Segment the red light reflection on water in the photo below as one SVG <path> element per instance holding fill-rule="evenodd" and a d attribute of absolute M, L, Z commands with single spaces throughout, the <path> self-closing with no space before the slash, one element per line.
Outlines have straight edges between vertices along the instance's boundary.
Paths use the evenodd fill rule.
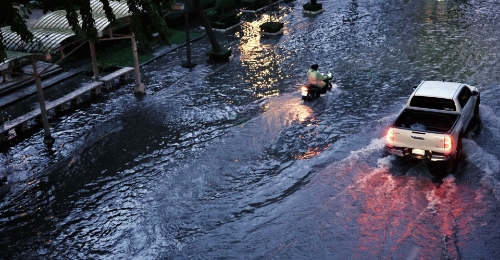
<path fill-rule="evenodd" d="M 356 257 L 365 258 L 367 253 L 383 258 L 436 259 L 443 257 L 454 259 L 460 258 L 457 237 L 461 237 L 461 242 L 470 232 L 470 222 L 474 214 L 466 209 L 474 200 L 474 193 L 469 186 L 458 186 L 452 177 L 445 178 L 443 184 L 438 186 L 427 177 L 407 176 L 394 176 L 390 174 L 388 169 L 378 169 L 373 171 L 366 169 L 359 176 L 365 176 L 358 182 L 360 186 L 350 192 L 358 194 L 352 197 L 361 202 L 361 212 L 357 218 L 360 234 L 358 244 L 360 251 Z"/>

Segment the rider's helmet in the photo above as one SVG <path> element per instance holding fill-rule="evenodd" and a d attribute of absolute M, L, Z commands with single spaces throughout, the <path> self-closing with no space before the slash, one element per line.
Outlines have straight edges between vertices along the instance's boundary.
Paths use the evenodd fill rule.
<path fill-rule="evenodd" d="M 316 70 L 318 70 L 318 66 L 319 68 L 318 64 L 313 64 L 312 66 L 311 64 L 311 69 Z"/>

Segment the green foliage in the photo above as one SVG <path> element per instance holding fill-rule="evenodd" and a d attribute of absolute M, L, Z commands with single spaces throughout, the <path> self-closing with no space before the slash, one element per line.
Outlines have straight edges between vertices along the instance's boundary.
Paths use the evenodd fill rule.
<path fill-rule="evenodd" d="M 235 4 L 234 0 L 217 0 L 215 4 L 215 8 L 221 10 L 222 12 L 226 12 L 235 6 Z"/>
<path fill-rule="evenodd" d="M 130 27 L 138 40 L 145 49 L 150 49 L 150 45 L 153 41 L 155 39 L 153 35 L 157 32 L 159 36 L 159 40 L 165 44 L 169 44 L 168 39 L 170 32 L 170 28 L 168 28 L 162 15 L 162 6 L 170 6 L 173 1 L 169 0 L 128 0 L 129 9 L 132 13 Z"/>
<path fill-rule="evenodd" d="M 14 8 L 11 1 L 2 0 L 0 3 L 0 26 L 10 26 L 11 30 L 19 35 L 23 41 L 31 41 L 33 38 L 33 34 L 28 30 L 26 25 L 24 21 L 28 16 L 31 12 L 31 5 L 25 5 L 27 6 L 20 5 L 18 9 Z M 3 36 L 0 31 L 0 63 L 6 59 L 5 48 L 3 41 Z"/>
<path fill-rule="evenodd" d="M 206 18 L 207 18 L 210 23 L 212 28 L 223 29 L 227 28 L 239 23 L 241 20 L 241 16 L 238 14 L 234 12 L 224 12 L 223 13 L 221 9 L 214 8 L 211 8 L 204 10 Z"/>
<path fill-rule="evenodd" d="M 210 10 L 206 11 L 206 16 L 209 21 L 217 21 L 218 19 L 218 12 L 214 10 Z"/>
<path fill-rule="evenodd" d="M 303 5 L 303 8 L 304 10 L 313 12 L 318 11 L 322 9 L 322 5 L 321 3 L 317 3 L 313 5 L 314 4 L 308 3 L 307 3 Z"/>
<path fill-rule="evenodd" d="M 186 42 L 186 36 L 185 32 L 181 31 L 174 30 L 173 29 L 172 34 L 169 39 L 170 43 L 173 44 L 182 44 Z M 201 36 L 203 34 L 199 33 L 194 33 L 190 32 L 190 39 L 193 39 Z"/>
<path fill-rule="evenodd" d="M 102 64 L 107 65 L 112 68 L 112 65 L 124 66 L 128 66 L 133 67 L 134 65 L 134 61 L 131 47 L 127 47 L 129 48 L 124 48 L 114 52 L 110 53 L 109 54 L 98 59 L 99 63 L 104 63 Z M 138 53 L 138 57 L 139 63 L 142 63 L 147 61 L 153 58 L 155 56 L 151 53 Z M 99 70 L 101 70 L 100 67 Z"/>
<path fill-rule="evenodd" d="M 237 24 L 241 21 L 241 16 L 235 13 L 229 13 L 227 14 L 222 14 L 220 20 L 221 18 L 221 22 L 222 21 L 230 26 Z"/>
<path fill-rule="evenodd" d="M 118 68 L 116 64 L 114 63 L 109 63 L 105 61 L 99 61 L 98 64 L 98 70 L 101 72 L 111 72 L 117 69 Z M 93 64 L 91 63 L 92 64 L 88 64 L 84 71 L 86 74 L 91 75 L 93 74 Z"/>
<path fill-rule="evenodd" d="M 280 31 L 283 27 L 284 24 L 280 22 L 266 22 L 260 25 L 260 29 L 265 32 L 271 33 L 275 33 Z"/>

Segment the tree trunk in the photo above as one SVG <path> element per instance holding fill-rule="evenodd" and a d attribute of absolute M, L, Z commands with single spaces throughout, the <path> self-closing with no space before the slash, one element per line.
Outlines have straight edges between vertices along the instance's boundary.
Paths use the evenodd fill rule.
<path fill-rule="evenodd" d="M 272 22 L 272 0 L 269 0 L 269 7 L 268 5 L 269 13 L 269 21 Z"/>
<path fill-rule="evenodd" d="M 221 51 L 220 45 L 219 44 L 211 27 L 210 23 L 207 19 L 203 10 L 200 3 L 200 0 L 192 0 L 193 6 L 199 17 L 203 26 L 205 29 L 207 35 L 212 46 L 212 50 L 216 52 Z"/>

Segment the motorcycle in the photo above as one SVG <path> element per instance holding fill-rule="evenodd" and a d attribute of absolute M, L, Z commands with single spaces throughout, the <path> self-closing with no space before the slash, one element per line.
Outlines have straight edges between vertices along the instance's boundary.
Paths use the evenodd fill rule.
<path fill-rule="evenodd" d="M 322 89 L 314 85 L 310 84 L 309 84 L 302 86 L 302 100 L 305 101 L 310 102 L 308 101 L 313 101 L 321 96 L 321 94 L 326 94 L 326 90 L 331 91 L 331 90 L 333 86 L 331 82 L 330 82 L 333 78 L 332 73 L 329 71 L 327 74 L 327 79 L 324 80 L 326 84 L 324 88 Z"/>

